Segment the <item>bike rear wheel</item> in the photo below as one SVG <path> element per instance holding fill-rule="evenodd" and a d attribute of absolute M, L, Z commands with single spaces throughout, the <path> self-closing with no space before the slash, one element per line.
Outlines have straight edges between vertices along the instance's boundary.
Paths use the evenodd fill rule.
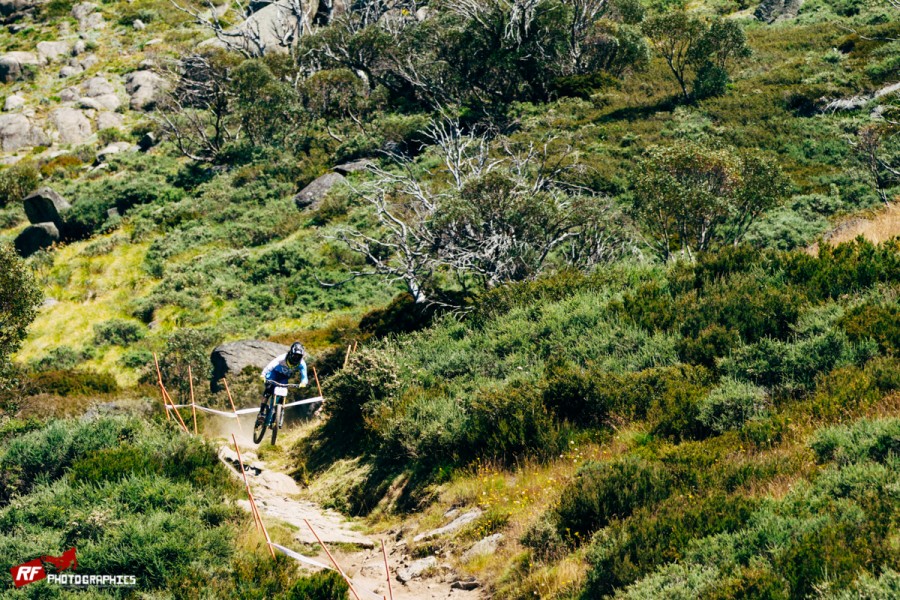
<path fill-rule="evenodd" d="M 275 413 L 273 421 L 271 427 L 272 431 L 271 440 L 271 444 L 275 445 L 279 428 L 280 422 L 281 422 L 283 406 L 277 405 L 275 408 Z"/>
<path fill-rule="evenodd" d="M 263 409 L 261 409 L 260 413 L 254 425 L 253 438 L 254 443 L 259 444 L 265 435 L 269 407 L 267 406 Z"/>

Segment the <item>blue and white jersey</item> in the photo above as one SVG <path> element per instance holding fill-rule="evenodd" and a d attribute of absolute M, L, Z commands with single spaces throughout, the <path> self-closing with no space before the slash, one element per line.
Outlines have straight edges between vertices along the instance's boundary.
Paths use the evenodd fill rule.
<path fill-rule="evenodd" d="M 305 385 L 308 383 L 306 359 L 301 360 L 300 364 L 296 367 L 289 366 L 286 361 L 286 354 L 283 354 L 273 359 L 265 368 L 262 373 L 263 379 L 276 381 L 280 383 L 288 383 L 290 377 L 296 373 L 300 374 L 301 384 Z"/>

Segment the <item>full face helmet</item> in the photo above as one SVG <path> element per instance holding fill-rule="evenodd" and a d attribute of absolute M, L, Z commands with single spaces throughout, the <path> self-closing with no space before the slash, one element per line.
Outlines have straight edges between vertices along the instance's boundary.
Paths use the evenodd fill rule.
<path fill-rule="evenodd" d="M 297 367 L 303 359 L 305 355 L 305 347 L 299 342 L 294 342 L 286 355 L 286 363 L 291 367 Z"/>

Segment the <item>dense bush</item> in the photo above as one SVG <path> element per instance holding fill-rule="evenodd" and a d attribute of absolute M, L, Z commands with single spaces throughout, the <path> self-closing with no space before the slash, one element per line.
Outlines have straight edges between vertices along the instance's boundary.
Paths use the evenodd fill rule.
<path fill-rule="evenodd" d="M 400 389 L 397 374 L 398 368 L 393 358 L 388 352 L 362 348 L 358 352 L 351 354 L 346 366 L 327 380 L 324 391 L 329 400 L 327 407 L 330 422 L 346 434 L 361 431 L 364 426 L 364 415 L 378 413 L 377 404 L 387 401 Z"/>
<path fill-rule="evenodd" d="M 109 344 L 113 345 L 126 346 L 138 341 L 143 338 L 145 334 L 145 330 L 140 323 L 118 319 L 112 319 L 94 325 L 94 340 L 95 344 L 100 345 Z"/>
<path fill-rule="evenodd" d="M 844 329 L 851 341 L 857 342 L 869 339 L 876 340 L 882 352 L 894 354 L 900 353 L 900 306 L 896 303 L 883 303 L 869 302 L 855 307 L 850 310 L 839 320 L 838 325 Z"/>
<path fill-rule="evenodd" d="M 37 372 L 29 377 L 29 384 L 39 393 L 46 393 L 64 396 L 81 396 L 110 393 L 117 391 L 118 387 L 115 378 L 108 373 L 101 373 L 90 370 L 73 370 L 50 370 Z"/>
<path fill-rule="evenodd" d="M 726 378 L 707 395 L 700 405 L 698 419 L 707 428 L 718 433 L 740 428 L 749 421 L 763 418 L 768 415 L 769 405 L 769 398 L 764 388 L 729 378 Z"/>
<path fill-rule="evenodd" d="M 614 520 L 627 518 L 636 510 L 653 505 L 669 496 L 672 491 L 673 483 L 661 465 L 630 456 L 614 461 L 597 463 L 592 461 L 580 468 L 574 481 L 563 490 L 559 503 L 552 512 L 558 534 L 570 543 L 578 544 L 589 539 L 592 534 Z"/>
<path fill-rule="evenodd" d="M 820 462 L 835 461 L 842 465 L 865 460 L 886 461 L 890 455 L 900 458 L 900 419 L 893 418 L 881 420 L 861 420 L 849 425 L 841 425 L 823 429 L 818 432 L 810 445 Z"/>
<path fill-rule="evenodd" d="M 32 162 L 25 160 L 8 167 L 0 171 L 0 208 L 12 203 L 20 202 L 24 197 L 37 188 L 40 180 L 40 174 L 36 166 Z"/>

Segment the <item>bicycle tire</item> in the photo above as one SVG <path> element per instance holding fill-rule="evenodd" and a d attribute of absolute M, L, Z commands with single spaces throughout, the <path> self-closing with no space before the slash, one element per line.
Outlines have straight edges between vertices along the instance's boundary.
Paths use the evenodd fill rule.
<path fill-rule="evenodd" d="M 264 413 L 261 408 L 260 417 L 256 421 L 254 425 L 253 438 L 254 443 L 259 444 L 262 440 L 265 434 L 268 411 L 268 406 L 267 406 Z"/>
<path fill-rule="evenodd" d="M 271 426 L 272 432 L 271 439 L 271 443 L 274 447 L 277 438 L 281 416 L 284 407 L 278 404 L 275 408 L 275 413 L 272 425 Z"/>

